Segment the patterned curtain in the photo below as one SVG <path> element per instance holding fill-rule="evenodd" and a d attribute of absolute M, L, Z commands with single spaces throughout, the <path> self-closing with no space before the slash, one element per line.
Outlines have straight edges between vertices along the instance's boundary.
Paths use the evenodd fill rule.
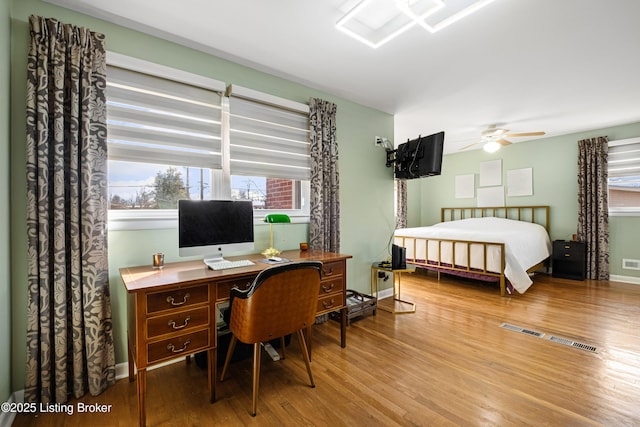
<path fill-rule="evenodd" d="M 609 280 L 609 238 L 608 215 L 608 167 L 607 163 L 608 151 L 608 142 L 606 136 L 578 141 L 578 201 L 579 205 L 578 226 L 578 240 L 585 242 L 587 250 L 587 278 L 599 280 Z"/>
<path fill-rule="evenodd" d="M 406 228 L 407 224 L 407 183 L 405 179 L 396 179 L 396 228 Z"/>
<path fill-rule="evenodd" d="M 88 392 L 95 396 L 115 382 L 115 367 L 107 260 L 107 165 L 105 87 L 106 64 L 103 35 L 61 23 L 53 19 L 31 16 L 27 76 L 27 195 L 28 275 L 27 346 L 25 402 L 64 403 L 70 394 L 77 399 Z"/>
<path fill-rule="evenodd" d="M 309 238 L 310 242 L 310 248 L 327 251 L 340 252 L 340 229 L 339 225 L 340 215 L 339 193 L 338 146 L 336 136 L 336 105 L 328 101 L 312 98 L 310 102 L 310 121 L 311 189 Z"/>

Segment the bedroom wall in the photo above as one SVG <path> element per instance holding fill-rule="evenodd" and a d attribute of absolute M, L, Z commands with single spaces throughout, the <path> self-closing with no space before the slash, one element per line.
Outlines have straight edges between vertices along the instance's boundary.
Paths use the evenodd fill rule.
<path fill-rule="evenodd" d="M 506 187 L 506 174 L 508 170 L 533 167 L 533 196 L 521 197 L 505 197 L 506 205 L 551 205 L 551 239 L 570 239 L 577 229 L 577 141 L 587 138 L 607 135 L 610 141 L 640 136 L 640 123 L 630 124 L 513 144 L 492 154 L 477 150 L 447 155 L 443 159 L 443 175 L 410 181 L 408 188 L 409 226 L 429 225 L 440 221 L 440 207 L 475 206 L 477 199 L 455 199 L 454 194 L 454 176 L 474 173 L 476 177 L 476 190 L 478 186 L 478 175 L 480 162 L 502 158 L 503 183 Z M 610 273 L 614 276 L 624 276 L 634 282 L 640 283 L 640 272 L 622 269 L 622 258 L 638 259 L 640 255 L 637 248 L 637 243 L 640 239 L 640 216 L 610 216 Z"/>
<path fill-rule="evenodd" d="M 10 227 L 9 207 L 10 203 L 10 184 L 9 176 L 10 166 L 9 162 L 10 152 L 10 96 L 9 92 L 11 41 L 10 33 L 11 23 L 11 0 L 0 0 L 0 53 L 0 110 L 0 235 L 7 237 L 0 239 L 0 326 L 0 377 L 0 402 L 6 402 L 11 394 L 11 330 L 10 326 L 11 304 L 10 274 L 11 268 L 9 245 Z"/>
<path fill-rule="evenodd" d="M 353 289 L 369 292 L 370 263 L 386 253 L 387 243 L 393 228 L 393 183 L 390 172 L 384 165 L 384 152 L 373 145 L 375 135 L 391 138 L 393 134 L 393 116 L 365 107 L 297 83 L 273 76 L 191 49 L 36 0 L 14 0 L 12 39 L 15 48 L 11 59 L 12 81 L 12 129 L 16 129 L 11 142 L 13 150 L 11 157 L 12 220 L 11 225 L 14 235 L 11 241 L 11 250 L 14 255 L 12 278 L 13 287 L 11 320 L 13 333 L 11 345 L 13 357 L 12 370 L 12 386 L 14 391 L 23 388 L 26 315 L 26 295 L 25 286 L 27 274 L 25 209 L 25 176 L 24 129 L 26 58 L 28 34 L 28 15 L 33 14 L 59 19 L 63 22 L 87 27 L 105 34 L 108 50 L 177 68 L 301 102 L 308 102 L 309 97 L 317 97 L 337 103 L 337 127 L 340 153 L 341 251 L 354 256 L 348 263 L 348 286 Z M 118 271 L 119 267 L 149 263 L 151 253 L 158 251 L 165 252 L 167 262 L 177 260 L 177 229 L 157 230 L 113 231 L 109 232 L 109 260 L 116 357 L 116 363 L 126 362 L 125 294 Z M 286 233 L 275 233 L 281 249 L 295 249 L 299 242 L 307 240 L 308 224 L 289 224 Z M 256 228 L 256 248 L 266 247 L 268 240 L 268 226 L 259 224 Z"/>

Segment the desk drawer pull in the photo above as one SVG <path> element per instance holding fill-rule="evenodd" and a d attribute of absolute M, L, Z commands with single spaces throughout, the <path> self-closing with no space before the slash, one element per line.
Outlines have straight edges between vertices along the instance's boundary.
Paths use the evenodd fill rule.
<path fill-rule="evenodd" d="M 323 291 L 323 292 L 327 293 L 331 292 L 334 288 L 334 283 L 332 283 L 328 286 L 323 284 L 321 287 Z"/>
<path fill-rule="evenodd" d="M 563 255 L 566 257 L 570 257 L 572 255 L 567 253 Z"/>
<path fill-rule="evenodd" d="M 328 303 L 324 301 L 322 301 L 322 304 L 325 309 L 327 309 L 333 307 L 335 303 L 335 300 L 332 298 Z"/>
<path fill-rule="evenodd" d="M 184 342 L 183 347 L 179 349 L 175 349 L 175 346 L 171 343 L 167 345 L 167 350 L 168 350 L 173 353 L 180 353 L 186 350 L 188 346 L 191 342 L 189 339 Z"/>
<path fill-rule="evenodd" d="M 184 296 L 183 301 L 179 302 L 175 302 L 173 296 L 168 296 L 166 300 L 167 302 L 173 306 L 179 306 L 183 305 L 189 301 L 190 295 L 191 294 L 187 293 Z"/>
<path fill-rule="evenodd" d="M 177 330 L 185 328 L 190 320 L 191 320 L 191 316 L 187 316 L 184 321 L 182 325 L 178 326 L 177 327 L 175 321 L 171 320 L 168 322 L 168 326 L 170 326 L 173 330 Z"/>
<path fill-rule="evenodd" d="M 331 268 L 327 270 L 325 269 L 323 269 L 323 275 L 325 276 L 329 276 L 333 275 L 334 271 L 333 268 Z"/>

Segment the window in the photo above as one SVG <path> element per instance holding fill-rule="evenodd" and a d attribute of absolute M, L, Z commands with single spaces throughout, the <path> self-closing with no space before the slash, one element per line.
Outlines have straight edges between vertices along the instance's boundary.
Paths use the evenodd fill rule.
<path fill-rule="evenodd" d="M 146 221 L 161 218 L 175 220 L 177 200 L 224 198 L 252 200 L 261 218 L 268 209 L 284 210 L 292 216 L 308 217 L 310 160 L 309 151 L 308 106 L 237 86 L 226 87 L 222 82 L 115 54 L 109 53 L 107 79 L 110 223 L 137 220 L 137 228 Z M 155 226 L 166 227 L 168 223 Z"/>
<path fill-rule="evenodd" d="M 232 197 L 239 195 L 249 195 L 254 202 L 254 208 L 285 210 L 299 210 L 305 214 L 309 212 L 309 189 L 310 169 L 309 138 L 309 113 L 308 106 L 279 98 L 234 85 L 230 85 L 227 90 L 229 98 L 230 123 L 229 127 L 230 155 L 230 171 L 232 182 Z M 252 184 L 256 190 L 254 197 L 251 192 Z"/>
<path fill-rule="evenodd" d="M 608 168 L 609 210 L 610 214 L 617 215 L 640 215 L 640 138 L 632 138 L 623 140 L 613 141 L 609 141 Z"/>

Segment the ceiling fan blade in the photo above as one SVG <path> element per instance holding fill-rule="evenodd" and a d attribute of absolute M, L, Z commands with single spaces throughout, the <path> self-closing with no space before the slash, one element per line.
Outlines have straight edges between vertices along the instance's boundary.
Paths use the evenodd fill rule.
<path fill-rule="evenodd" d="M 507 134 L 503 136 L 510 137 L 519 137 L 538 136 L 545 135 L 545 132 L 528 132 L 524 133 L 519 133 Z"/>
<path fill-rule="evenodd" d="M 502 138 L 496 140 L 497 143 L 502 145 L 505 146 L 512 144 L 513 143 L 509 141 Z"/>
<path fill-rule="evenodd" d="M 467 149 L 478 144 L 479 144 L 479 142 L 475 142 L 470 144 L 469 144 L 459 149 L 458 151 L 462 151 Z"/>

